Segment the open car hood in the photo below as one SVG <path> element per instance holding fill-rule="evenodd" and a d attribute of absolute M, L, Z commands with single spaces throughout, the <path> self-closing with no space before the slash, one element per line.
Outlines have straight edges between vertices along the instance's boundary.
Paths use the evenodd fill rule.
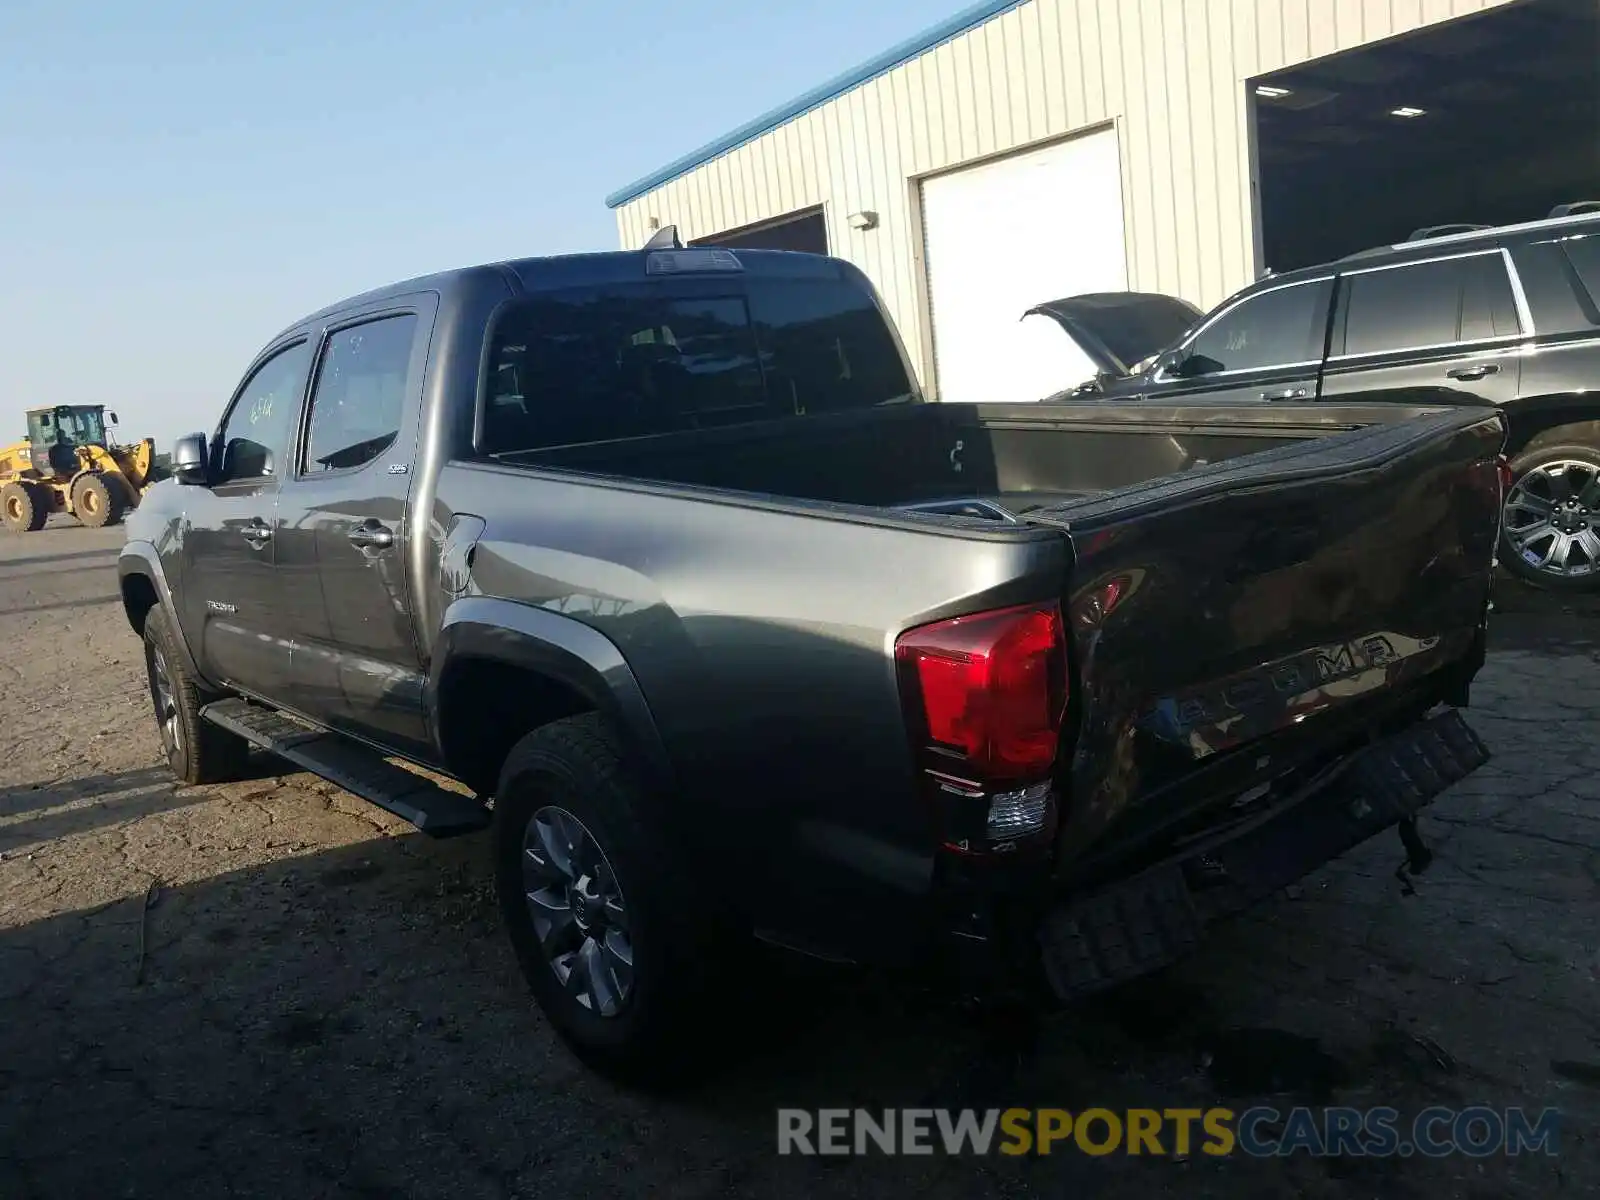
<path fill-rule="evenodd" d="M 1202 317 L 1203 312 L 1185 300 L 1163 294 L 1130 292 L 1089 293 L 1042 303 L 1028 310 L 1028 314 L 1043 314 L 1055 319 L 1101 372 L 1120 377 L 1130 375 L 1135 364 L 1173 345 Z"/>

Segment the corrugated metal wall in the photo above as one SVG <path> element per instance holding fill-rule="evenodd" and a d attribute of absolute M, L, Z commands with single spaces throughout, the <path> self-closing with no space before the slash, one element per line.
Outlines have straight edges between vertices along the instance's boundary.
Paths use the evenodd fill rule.
<path fill-rule="evenodd" d="M 916 178 L 1111 121 L 1117 122 L 1121 149 L 1129 287 L 1176 293 L 1207 307 L 1252 279 L 1255 261 L 1244 79 L 1497 5 L 1509 0 L 1031 0 L 617 209 L 621 245 L 635 248 L 649 236 L 649 218 L 678 225 L 685 240 L 742 226 L 806 206 L 825 204 L 832 252 L 859 264 L 878 286 L 926 380 L 928 373 Z M 852 231 L 845 218 L 859 209 L 879 213 L 878 229 Z"/>

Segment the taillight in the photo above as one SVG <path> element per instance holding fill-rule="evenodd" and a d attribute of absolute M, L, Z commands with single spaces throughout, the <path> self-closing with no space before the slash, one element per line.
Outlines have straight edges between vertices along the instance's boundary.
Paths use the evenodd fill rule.
<path fill-rule="evenodd" d="M 1017 607 L 950 619 L 911 629 L 897 639 L 895 649 L 900 684 L 925 774 L 948 801 L 941 823 L 944 840 L 954 848 L 973 850 L 973 841 L 1000 842 L 1039 833 L 1054 819 L 1051 784 L 1067 701 L 1067 660 L 1063 620 L 1058 604 Z"/>
<path fill-rule="evenodd" d="M 1496 464 L 1498 473 L 1502 497 L 1508 496 L 1515 482 L 1515 475 L 1507 457 L 1503 455 L 1498 455 L 1496 460 Z"/>

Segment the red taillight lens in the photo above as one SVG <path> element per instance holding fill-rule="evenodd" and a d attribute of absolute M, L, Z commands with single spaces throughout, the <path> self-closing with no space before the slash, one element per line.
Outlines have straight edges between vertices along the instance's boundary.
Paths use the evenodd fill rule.
<path fill-rule="evenodd" d="M 1049 775 L 1055 761 L 1067 698 L 1067 668 L 1063 621 L 1058 605 L 1013 608 L 943 621 L 909 630 L 897 639 L 895 650 L 901 685 L 913 714 L 921 717 L 930 749 L 952 756 L 951 769 L 979 782 L 1039 779 Z"/>
<path fill-rule="evenodd" d="M 1508 496 L 1515 482 L 1515 475 L 1506 455 L 1499 455 L 1496 462 L 1502 497 Z"/>

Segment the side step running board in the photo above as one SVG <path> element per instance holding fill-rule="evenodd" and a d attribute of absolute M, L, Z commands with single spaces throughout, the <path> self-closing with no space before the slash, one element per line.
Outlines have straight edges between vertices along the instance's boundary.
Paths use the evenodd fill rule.
<path fill-rule="evenodd" d="M 442 838 L 480 830 L 489 824 L 489 811 L 475 799 L 446 790 L 412 772 L 389 763 L 373 749 L 334 733 L 314 729 L 275 711 L 233 698 L 210 703 L 201 710 L 202 718 L 406 820 L 428 835 Z"/>

